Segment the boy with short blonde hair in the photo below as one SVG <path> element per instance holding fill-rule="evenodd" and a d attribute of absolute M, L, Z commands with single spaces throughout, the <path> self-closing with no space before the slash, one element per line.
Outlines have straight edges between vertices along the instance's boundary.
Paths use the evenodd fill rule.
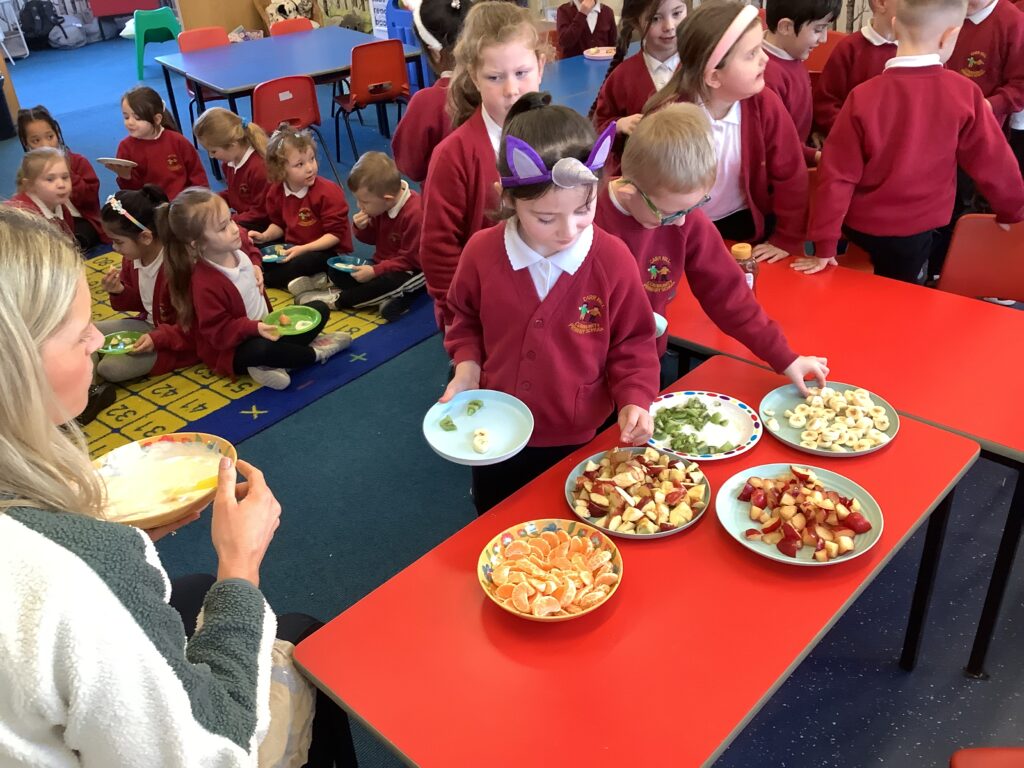
<path fill-rule="evenodd" d="M 816 198 L 812 206 L 807 238 L 820 245 L 816 257 L 797 260 L 792 267 L 811 274 L 835 263 L 836 247 L 841 233 L 869 253 L 877 274 L 905 281 L 923 283 L 929 261 L 938 261 L 947 242 L 940 230 L 948 225 L 955 198 L 958 165 L 974 180 L 997 214 L 997 221 L 1004 226 L 1024 219 L 1024 181 L 998 123 L 980 90 L 963 77 L 941 66 L 953 52 L 966 10 L 965 0 L 902 0 L 895 22 L 900 54 L 889 61 L 883 74 L 855 88 L 841 111 L 823 152 Z"/>
<path fill-rule="evenodd" d="M 886 62 L 896 55 L 896 41 L 892 23 L 900 0 L 869 0 L 871 18 L 860 30 L 846 36 L 839 41 L 828 58 L 813 90 L 814 130 L 822 136 L 828 136 L 846 99 L 855 87 L 882 73 Z"/>
<path fill-rule="evenodd" d="M 708 202 L 717 172 L 717 155 L 708 118 L 700 107 L 690 104 L 672 104 L 640 120 L 621 156 L 622 178 L 612 178 L 598 198 L 595 225 L 621 238 L 637 260 L 640 276 L 653 311 L 664 315 L 683 277 L 707 314 L 718 327 L 744 344 L 776 370 L 789 376 L 803 391 L 804 375 L 813 375 L 822 381 L 829 371 L 823 358 L 800 357 L 791 349 L 777 324 L 765 314 L 712 222 L 698 209 Z M 667 350 L 667 335 L 657 339 L 659 356 Z"/>

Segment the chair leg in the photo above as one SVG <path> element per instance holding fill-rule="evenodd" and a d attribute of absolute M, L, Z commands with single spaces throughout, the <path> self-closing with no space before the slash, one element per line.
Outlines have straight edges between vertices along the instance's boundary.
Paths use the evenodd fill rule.
<path fill-rule="evenodd" d="M 144 71 L 144 52 L 145 48 L 144 31 L 141 32 L 137 31 L 136 49 L 137 65 L 137 79 L 141 81 L 143 79 Z"/>
<path fill-rule="evenodd" d="M 188 105 L 190 122 L 190 126 L 193 126 L 192 131 L 192 142 L 195 148 L 198 149 L 198 143 L 194 131 L 194 126 L 196 118 L 194 116 L 195 99 L 190 100 Z"/>
<path fill-rule="evenodd" d="M 321 131 L 314 125 L 309 126 L 315 133 L 319 140 L 325 156 L 331 168 L 334 177 L 339 186 L 345 187 L 330 156 L 329 150 Z"/>
<path fill-rule="evenodd" d="M 339 164 L 341 162 L 340 151 L 340 127 L 339 123 L 340 113 L 340 108 L 339 111 L 333 115 L 335 131 L 335 141 L 336 159 Z"/>
<path fill-rule="evenodd" d="M 353 154 L 353 163 L 357 160 L 359 156 L 350 122 L 347 113 L 345 116 L 345 123 Z M 356 111 L 360 118 L 360 122 L 362 123 L 361 114 L 361 110 Z"/>

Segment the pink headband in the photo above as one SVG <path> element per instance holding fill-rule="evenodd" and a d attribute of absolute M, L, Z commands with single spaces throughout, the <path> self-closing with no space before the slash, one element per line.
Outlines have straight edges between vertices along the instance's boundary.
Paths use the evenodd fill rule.
<path fill-rule="evenodd" d="M 709 76 L 719 65 L 733 46 L 745 32 L 747 28 L 758 16 L 758 9 L 750 5 L 744 5 L 733 20 L 716 45 L 709 59 L 704 73 L 705 77 Z"/>

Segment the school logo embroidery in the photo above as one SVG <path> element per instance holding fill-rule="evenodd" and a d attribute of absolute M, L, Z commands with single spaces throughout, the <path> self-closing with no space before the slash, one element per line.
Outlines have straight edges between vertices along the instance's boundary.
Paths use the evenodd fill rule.
<path fill-rule="evenodd" d="M 392 246 L 396 246 L 400 245 L 401 238 L 399 232 L 392 232 L 389 236 L 389 241 Z"/>
<path fill-rule="evenodd" d="M 246 197 L 249 193 L 249 186 L 245 183 L 239 184 L 239 194 Z"/>
<path fill-rule="evenodd" d="M 176 154 L 171 154 L 167 156 L 167 164 L 168 168 L 173 169 L 178 169 L 182 166 L 180 160 Z"/>
<path fill-rule="evenodd" d="M 578 319 L 570 323 L 570 329 L 578 334 L 585 335 L 604 331 L 603 317 L 605 313 L 605 303 L 598 295 L 586 295 L 578 308 Z"/>
<path fill-rule="evenodd" d="M 316 224 L 316 218 L 312 210 L 307 207 L 303 207 L 297 213 L 299 225 L 308 227 Z"/>
<path fill-rule="evenodd" d="M 655 293 L 662 293 L 672 290 L 675 286 L 677 282 L 670 278 L 670 258 L 660 255 L 651 257 L 646 271 L 645 288 L 648 292 Z"/>
<path fill-rule="evenodd" d="M 977 50 L 970 53 L 966 60 L 966 67 L 961 68 L 959 72 L 963 75 L 969 78 L 976 79 L 982 77 L 986 74 L 987 54 L 983 51 Z"/>

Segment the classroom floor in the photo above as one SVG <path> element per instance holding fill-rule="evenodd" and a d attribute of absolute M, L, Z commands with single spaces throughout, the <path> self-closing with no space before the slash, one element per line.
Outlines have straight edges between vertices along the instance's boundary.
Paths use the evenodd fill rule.
<path fill-rule="evenodd" d="M 967 680 L 960 671 L 966 660 L 1012 489 L 1013 473 L 982 459 L 959 484 L 918 668 L 909 675 L 896 666 L 923 536 L 914 536 L 715 764 L 716 768 L 942 766 L 958 746 L 1024 744 L 1024 667 L 1017 659 L 1024 621 L 1024 580 L 1019 557 L 987 665 L 990 681 Z M 436 458 L 420 436 L 422 415 L 446 384 L 446 358 L 437 335 L 238 446 L 240 455 L 263 469 L 285 512 L 266 560 L 260 584 L 277 611 L 302 611 L 330 619 L 474 518 L 467 470 Z M 22 105 L 46 103 L 62 123 L 68 144 L 89 158 L 112 154 L 123 134 L 118 103 L 120 94 L 135 83 L 132 43 L 116 40 L 68 52 L 35 52 L 11 71 Z M 206 518 L 159 542 L 162 559 L 172 577 L 216 568 Z M 371 768 L 402 765 L 374 736 L 355 728 L 361 765 Z M 16 139 L 0 142 L 0 194 L 10 195 L 21 148 Z M 754 664 L 772 649 L 772 637 L 750 638 L 750 653 L 734 661 L 739 666 Z M 371 114 L 365 128 L 356 127 L 360 151 L 387 148 L 375 131 Z M 788 611 L 799 610 L 799 596 L 780 596 L 778 606 L 762 606 L 784 621 Z M 163 92 L 159 68 L 149 65 L 146 83 Z M 104 196 L 115 189 L 112 176 L 100 170 Z M 396 616 L 396 627 L 381 627 L 380 632 L 409 631 Z M 680 712 L 680 738 L 685 738 L 686 712 Z M 663 765 L 637 768 L 675 768 L 667 755 Z M 685 637 L 676 652 L 686 654 Z"/>

